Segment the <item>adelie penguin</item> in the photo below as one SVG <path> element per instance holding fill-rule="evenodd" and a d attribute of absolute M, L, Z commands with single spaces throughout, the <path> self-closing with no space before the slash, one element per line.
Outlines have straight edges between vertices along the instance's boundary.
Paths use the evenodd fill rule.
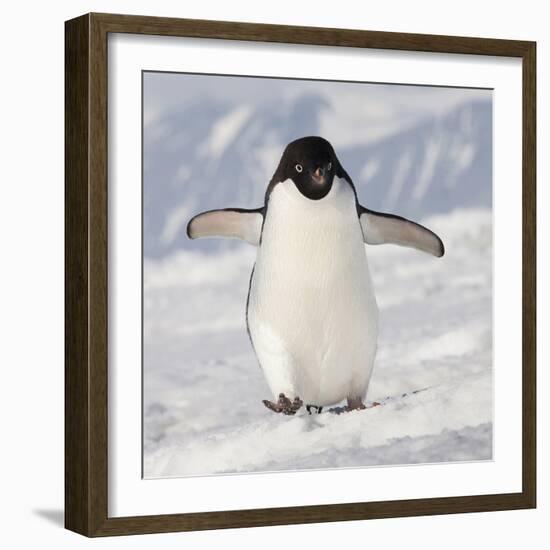
<path fill-rule="evenodd" d="M 390 243 L 415 248 L 438 257 L 444 256 L 444 247 L 440 238 L 427 228 L 401 217 L 372 211 L 359 204 L 352 180 L 339 161 L 331 144 L 321 137 L 304 137 L 288 144 L 267 189 L 263 207 L 253 210 L 234 208 L 204 212 L 192 218 L 186 228 L 189 238 L 224 237 L 240 239 L 257 246 L 257 256 L 250 281 L 246 310 L 246 321 L 254 350 L 273 395 L 273 400 L 263 400 L 265 406 L 276 413 L 295 414 L 305 403 L 309 412 L 312 406 L 318 409 L 347 400 L 346 410 L 362 409 L 374 365 L 378 332 L 378 310 L 368 266 L 364 243 L 373 245 Z"/>

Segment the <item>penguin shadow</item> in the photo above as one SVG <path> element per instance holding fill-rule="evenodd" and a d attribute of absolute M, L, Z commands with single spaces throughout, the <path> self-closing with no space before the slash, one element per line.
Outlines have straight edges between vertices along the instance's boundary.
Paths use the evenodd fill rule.
<path fill-rule="evenodd" d="M 347 414 L 353 412 L 360 412 L 380 406 L 383 403 L 375 401 L 371 403 L 366 404 L 363 408 L 351 409 L 346 406 L 339 406 L 333 407 L 327 410 L 327 413 L 336 415 Z"/>
<path fill-rule="evenodd" d="M 306 412 L 302 416 L 308 420 L 310 425 L 316 425 L 321 426 L 323 422 L 319 422 L 319 418 L 326 418 L 326 414 L 333 415 L 339 415 L 355 411 L 344 405 L 327 408 L 319 407 L 313 405 L 309 405 L 305 407 Z M 369 409 L 381 405 L 381 403 L 375 401 L 366 405 L 364 409 Z M 364 410 L 362 409 L 356 409 L 359 410 Z"/>
<path fill-rule="evenodd" d="M 300 415 L 302 419 L 303 425 L 306 432 L 309 432 L 317 429 L 324 428 L 326 425 L 323 418 L 326 415 L 317 413 L 318 414 L 307 414 Z"/>
<path fill-rule="evenodd" d="M 389 404 L 393 404 L 401 407 L 405 406 L 402 400 L 426 391 L 430 389 L 430 387 L 426 387 L 424 388 L 418 389 L 395 396 L 386 396 L 385 398 L 366 402 L 363 408 L 352 410 L 345 406 L 339 406 L 333 407 L 327 410 L 327 413 L 339 415 L 344 413 L 355 412 L 362 412 Z"/>
<path fill-rule="evenodd" d="M 348 411 L 345 406 L 335 406 L 337 407 L 333 407 L 327 410 L 327 413 L 330 414 L 339 415 L 348 412 Z"/>

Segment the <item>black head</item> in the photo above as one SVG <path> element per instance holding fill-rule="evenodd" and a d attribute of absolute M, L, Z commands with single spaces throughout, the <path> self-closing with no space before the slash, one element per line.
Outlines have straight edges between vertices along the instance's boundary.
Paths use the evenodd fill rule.
<path fill-rule="evenodd" d="M 343 171 L 332 146 L 328 141 L 320 137 L 309 136 L 298 139 L 288 144 L 284 151 L 278 167 L 270 183 L 268 191 L 278 183 L 291 179 L 302 195 L 312 200 L 318 200 L 324 198 L 331 190 L 335 174 L 342 178 Z"/>

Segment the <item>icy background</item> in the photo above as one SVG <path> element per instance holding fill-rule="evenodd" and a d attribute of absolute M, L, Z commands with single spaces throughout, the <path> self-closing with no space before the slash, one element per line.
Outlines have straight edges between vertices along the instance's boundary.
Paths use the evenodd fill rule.
<path fill-rule="evenodd" d="M 492 186 L 492 96 L 490 91 L 421 87 L 144 73 L 144 476 L 149 478 L 220 473 L 479 460 L 492 458 Z M 356 185 L 361 203 L 375 210 L 388 211 L 420 221 L 438 233 L 447 248 L 443 259 L 394 246 L 366 247 L 380 310 L 379 352 L 366 401 L 382 402 L 382 406 L 342 415 L 326 414 L 308 416 L 304 409 L 296 417 L 283 417 L 266 410 L 260 400 L 271 397 L 247 337 L 244 314 L 248 284 L 256 249 L 248 244 L 225 240 L 188 241 L 184 228 L 190 216 L 203 210 L 232 206 L 252 208 L 262 205 L 264 192 L 286 143 L 304 135 L 321 135 L 330 141 Z"/>

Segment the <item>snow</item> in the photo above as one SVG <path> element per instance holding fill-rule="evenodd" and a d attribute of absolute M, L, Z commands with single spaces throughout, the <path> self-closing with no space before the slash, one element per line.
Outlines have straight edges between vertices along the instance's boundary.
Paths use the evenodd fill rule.
<path fill-rule="evenodd" d="M 413 157 L 412 150 L 407 149 L 402 155 L 396 163 L 396 168 L 385 202 L 385 208 L 390 210 L 394 208 L 396 202 L 400 195 L 405 182 L 413 164 Z"/>
<path fill-rule="evenodd" d="M 160 242 L 165 245 L 170 244 L 182 233 L 189 220 L 193 215 L 193 211 L 191 205 L 187 204 L 184 204 L 173 209 L 168 215 L 162 232 L 160 236 Z"/>
<path fill-rule="evenodd" d="M 253 110 L 250 106 L 242 106 L 231 111 L 215 123 L 213 127 L 208 141 L 205 145 L 205 152 L 209 154 L 211 159 L 219 159 L 228 146 L 234 139 L 245 124 L 252 114 Z"/>
<path fill-rule="evenodd" d="M 380 162 L 376 159 L 372 159 L 367 161 L 364 166 L 360 173 L 360 180 L 362 183 L 366 183 L 374 177 L 377 173 L 380 168 Z"/>
<path fill-rule="evenodd" d="M 425 157 L 420 172 L 417 183 L 413 189 L 412 197 L 416 200 L 420 200 L 425 196 L 433 177 L 435 170 L 436 163 L 438 162 L 443 143 L 441 139 L 433 138 L 426 144 Z"/>
<path fill-rule="evenodd" d="M 366 246 L 380 311 L 379 348 L 366 402 L 384 401 L 382 406 L 338 415 L 327 413 L 308 415 L 303 408 L 294 418 L 273 414 L 260 401 L 271 396 L 248 339 L 244 316 L 249 277 L 255 259 L 255 248 L 244 243 L 234 248 L 213 252 L 183 250 L 159 260 L 147 259 L 144 265 L 144 477 L 151 478 L 232 473 L 483 460 L 492 459 L 492 222 L 490 209 L 462 209 L 422 220 L 445 242 L 446 254 L 441 260 L 416 251 L 393 246 Z"/>

